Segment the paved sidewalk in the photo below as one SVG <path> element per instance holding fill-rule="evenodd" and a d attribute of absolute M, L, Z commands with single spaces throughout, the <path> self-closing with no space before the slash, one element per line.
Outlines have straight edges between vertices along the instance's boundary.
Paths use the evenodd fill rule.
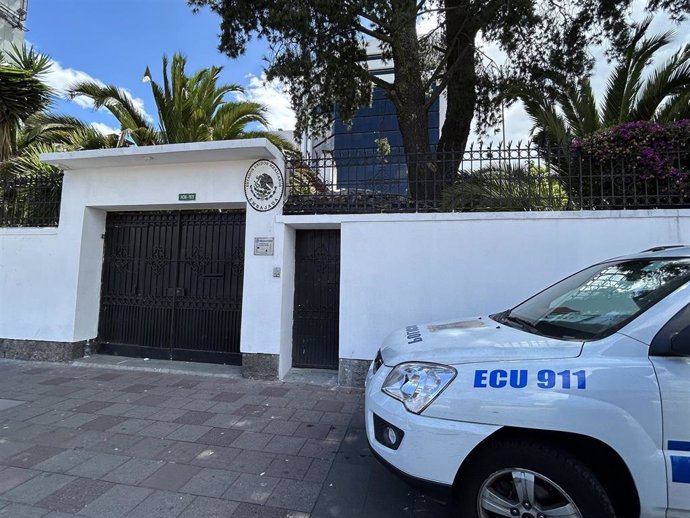
<path fill-rule="evenodd" d="M 362 391 L 337 387 L 122 370 L 0 360 L 0 517 L 14 518 L 121 517 L 147 518 L 170 517 L 284 517 L 447 517 L 447 510 L 404 485 L 371 458 L 363 432 Z"/>

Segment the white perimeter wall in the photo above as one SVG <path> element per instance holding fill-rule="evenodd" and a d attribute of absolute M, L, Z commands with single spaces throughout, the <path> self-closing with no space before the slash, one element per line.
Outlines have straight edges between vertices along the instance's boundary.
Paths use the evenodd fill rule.
<path fill-rule="evenodd" d="M 340 358 L 372 359 L 383 339 L 393 330 L 410 324 L 497 312 L 508 308 L 562 278 L 595 262 L 616 256 L 638 252 L 657 245 L 690 243 L 690 210 L 656 210 L 652 211 L 610 211 L 559 213 L 522 213 L 407 215 L 380 215 L 341 217 L 284 217 L 280 220 L 299 228 L 340 225 L 341 231 Z"/>

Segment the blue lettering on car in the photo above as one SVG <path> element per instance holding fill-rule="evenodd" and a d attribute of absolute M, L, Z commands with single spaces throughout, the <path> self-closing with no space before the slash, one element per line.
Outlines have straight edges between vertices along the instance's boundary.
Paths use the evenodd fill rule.
<path fill-rule="evenodd" d="M 509 387 L 518 389 L 527 388 L 530 378 L 528 369 L 513 369 L 509 370 L 499 369 L 490 370 L 484 369 L 476 369 L 474 377 L 474 388 L 502 388 Z M 582 390 L 586 389 L 586 371 L 582 370 L 576 371 L 572 371 L 568 370 L 558 371 L 547 369 L 543 369 L 536 372 L 536 387 L 543 389 L 575 389 Z"/>

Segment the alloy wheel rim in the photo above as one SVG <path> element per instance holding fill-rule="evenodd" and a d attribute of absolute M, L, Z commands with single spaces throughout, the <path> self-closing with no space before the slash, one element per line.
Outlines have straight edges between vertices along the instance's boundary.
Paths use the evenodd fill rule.
<path fill-rule="evenodd" d="M 483 518 L 496 518 L 500 517 L 521 518 L 583 518 L 582 514 L 572 498 L 557 484 L 547 477 L 531 470 L 520 468 L 507 468 L 496 472 L 489 476 L 482 485 L 478 494 L 477 505 L 478 517 Z"/>

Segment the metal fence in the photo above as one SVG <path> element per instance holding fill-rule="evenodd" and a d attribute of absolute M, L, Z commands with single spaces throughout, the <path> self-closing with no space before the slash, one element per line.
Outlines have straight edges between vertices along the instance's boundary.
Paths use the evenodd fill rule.
<path fill-rule="evenodd" d="M 60 209 L 63 175 L 59 174 L 41 176 L 37 175 L 24 176 L 0 175 L 0 227 L 53 227 L 58 225 Z"/>
<path fill-rule="evenodd" d="M 637 209 L 690 207 L 690 150 L 683 147 L 665 153 L 661 159 L 664 163 L 663 173 L 650 173 L 640 160 L 604 159 L 561 147 L 544 147 L 528 144 L 505 147 L 471 147 L 462 154 L 438 153 L 411 156 L 396 148 L 384 154 L 375 149 L 326 152 L 319 157 L 287 160 L 288 194 L 284 210 L 286 214 L 410 212 L 497 211 L 536 211 L 610 209 Z"/>

